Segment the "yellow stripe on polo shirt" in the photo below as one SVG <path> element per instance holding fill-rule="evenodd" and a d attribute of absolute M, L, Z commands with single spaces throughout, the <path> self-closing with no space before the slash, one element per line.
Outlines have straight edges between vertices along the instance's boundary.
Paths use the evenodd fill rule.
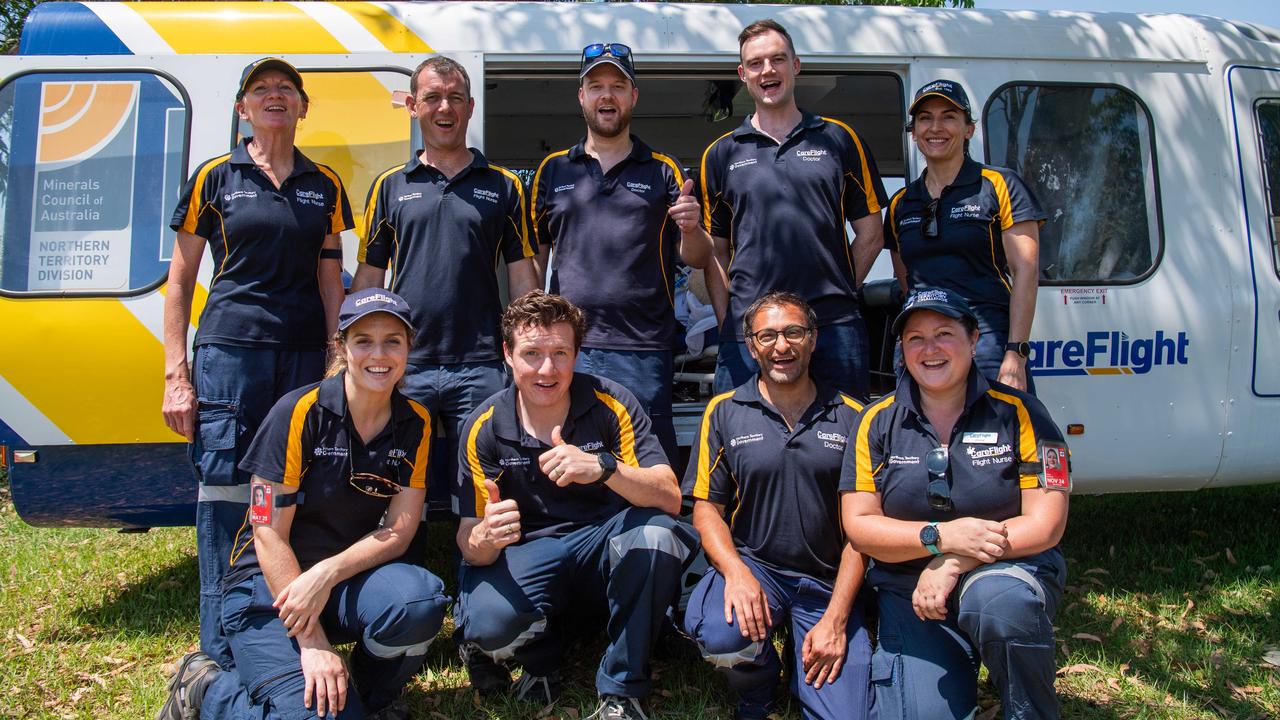
<path fill-rule="evenodd" d="M 302 439 L 307 415 L 318 399 L 319 386 L 299 397 L 295 405 L 291 416 L 287 439 L 283 484 L 294 487 L 298 487 L 303 473 L 302 462 Z"/>
<path fill-rule="evenodd" d="M 517 219 L 511 220 L 516 226 L 522 244 L 522 254 L 524 258 L 532 257 L 536 254 L 529 241 L 528 217 L 525 212 L 526 200 L 523 182 L 515 173 L 501 166 L 490 164 L 490 168 L 501 173 L 511 181 L 517 192 L 519 199 L 520 208 L 517 214 Z"/>
<path fill-rule="evenodd" d="M 539 230 L 538 231 L 539 218 L 537 217 L 538 197 L 538 191 L 543 171 L 547 164 L 555 158 L 567 155 L 571 151 L 568 149 L 567 149 L 548 154 L 541 162 L 534 176 L 533 182 L 531 186 L 531 194 L 529 210 L 529 215 L 533 228 L 534 237 L 541 245 L 541 240 L 538 236 Z"/>
<path fill-rule="evenodd" d="M 1019 424 L 1019 458 L 1021 462 L 1035 463 L 1039 461 L 1037 443 L 1029 412 L 1021 399 L 1011 394 L 1003 393 L 993 389 L 988 389 L 988 393 L 991 397 L 1009 404 L 1015 407 Z M 1036 474 L 1020 475 L 1020 488 L 1025 489 L 1037 487 L 1039 483 L 1039 478 Z"/>
<path fill-rule="evenodd" d="M 327 165 L 316 163 L 317 169 L 334 183 L 335 191 L 335 206 L 330 222 L 329 234 L 336 234 L 349 229 L 345 224 L 342 209 L 344 190 L 340 177 Z"/>
<path fill-rule="evenodd" d="M 466 458 L 474 490 L 475 513 L 476 517 L 483 517 L 485 505 L 488 501 L 488 492 L 484 484 L 485 478 L 484 470 L 479 458 L 477 442 L 479 434 L 484 424 L 492 418 L 495 406 L 491 406 L 479 415 L 469 431 L 466 443 Z"/>
<path fill-rule="evenodd" d="M 733 133 L 729 132 L 722 135 L 707 146 L 702 156 L 700 164 L 700 173 L 699 180 L 701 187 L 701 195 L 704 201 L 703 212 L 705 229 L 711 233 L 711 220 L 713 205 L 712 201 L 708 194 L 707 187 L 707 158 L 711 150 L 722 140 Z"/>
<path fill-rule="evenodd" d="M 868 408 L 862 416 L 855 436 L 856 450 L 856 467 L 855 490 L 863 492 L 876 492 L 875 477 L 881 467 L 872 468 L 869 444 L 869 433 L 872 422 L 877 414 L 894 403 L 895 395 L 887 395 Z"/>
<path fill-rule="evenodd" d="M 619 429 L 620 460 L 625 464 L 635 467 L 639 467 L 635 446 L 635 435 L 631 415 L 625 406 L 617 399 L 605 392 L 596 389 L 595 396 L 612 411 L 618 419 Z"/>
<path fill-rule="evenodd" d="M 857 135 L 850 126 L 836 119 L 822 116 L 822 120 L 835 124 L 847 131 L 853 142 L 859 158 L 861 169 L 861 187 L 865 197 L 868 214 L 877 213 L 882 209 L 875 194 L 873 180 L 870 173 L 870 169 L 863 146 Z"/>
<path fill-rule="evenodd" d="M 203 209 L 201 198 L 204 185 L 210 172 L 216 167 L 228 161 L 232 154 L 228 154 L 212 159 L 204 164 L 197 172 L 182 229 L 188 233 L 195 234 L 199 217 Z"/>
<path fill-rule="evenodd" d="M 709 456 L 709 443 L 711 420 L 712 414 L 718 404 L 724 400 L 733 396 L 734 391 L 729 391 L 713 397 L 707 404 L 699 433 L 698 462 L 693 491 L 693 496 L 697 499 L 707 500 L 709 496 L 709 489 L 710 477 L 722 454 L 722 448 L 713 463 Z"/>
<path fill-rule="evenodd" d="M 1006 183 L 1002 175 L 997 171 L 983 167 L 981 172 L 983 177 L 992 183 L 998 202 L 998 216 L 1000 220 L 1000 228 L 1001 232 L 1009 229 L 1013 224 L 1010 194 Z"/>
<path fill-rule="evenodd" d="M 412 399 L 406 398 L 410 407 L 424 422 L 423 433 L 416 450 L 414 463 L 410 481 L 410 488 L 421 489 L 426 489 L 426 472 L 429 460 L 429 453 L 432 440 L 433 429 L 431 415 L 425 407 Z"/>

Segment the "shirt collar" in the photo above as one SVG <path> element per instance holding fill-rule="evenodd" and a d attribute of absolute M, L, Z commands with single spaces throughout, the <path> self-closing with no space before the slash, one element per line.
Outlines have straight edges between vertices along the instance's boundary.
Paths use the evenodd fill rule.
<path fill-rule="evenodd" d="M 733 401 L 743 404 L 754 404 L 777 412 L 773 405 L 763 398 L 759 388 L 758 374 L 734 390 Z M 815 399 L 811 406 L 823 407 L 824 408 L 839 405 L 843 403 L 839 393 L 835 388 L 815 380 L 816 392 Z"/>
<path fill-rule="evenodd" d="M 801 110 L 802 119 L 783 140 L 788 140 L 805 130 L 820 127 L 824 122 L 822 118 L 812 113 Z M 763 137 L 769 137 L 755 128 L 752 124 L 754 113 L 747 116 L 739 127 L 733 131 L 732 136 L 737 139 L 753 135 Z"/>
<path fill-rule="evenodd" d="M 294 146 L 293 153 L 293 168 L 289 177 L 290 178 L 307 173 L 314 172 L 318 170 L 315 164 Z M 231 164 L 256 166 L 256 162 L 254 161 L 247 148 L 249 141 L 253 138 L 247 137 L 241 140 L 233 150 L 229 160 Z"/>
<path fill-rule="evenodd" d="M 340 373 L 321 381 L 317 396 L 317 404 L 338 417 L 345 417 L 347 413 L 347 401 L 345 395 L 345 376 L 348 372 L 345 370 Z M 392 412 L 391 419 L 394 424 L 398 425 L 405 421 L 418 417 L 405 396 L 397 389 L 392 392 L 391 398 Z"/>
<path fill-rule="evenodd" d="M 519 419 L 517 408 L 517 390 L 514 384 L 502 392 L 494 401 L 493 428 L 496 435 L 504 439 L 519 443 L 527 435 Z M 569 432 L 570 420 L 578 419 L 595 407 L 598 402 L 595 392 L 595 383 L 589 374 L 575 372 L 570 387 L 570 407 L 563 432 Z"/>
<path fill-rule="evenodd" d="M 944 195 L 949 188 L 966 186 L 978 181 L 981 177 L 982 165 L 966 155 L 960 169 L 952 183 L 944 189 Z M 928 171 L 927 167 L 917 179 L 908 184 L 904 197 L 906 199 L 919 200 L 923 201 L 927 195 L 925 181 Z"/>
<path fill-rule="evenodd" d="M 489 165 L 486 157 L 477 149 L 473 147 L 468 147 L 473 156 L 471 162 L 457 177 L 462 177 L 471 171 L 477 169 L 488 169 Z M 421 161 L 421 149 L 413 152 L 410 159 L 405 165 L 402 171 L 405 175 L 411 175 L 420 168 L 428 167 Z"/>
<path fill-rule="evenodd" d="M 633 134 L 629 136 L 633 146 L 626 159 L 632 162 L 642 162 L 653 159 L 653 152 L 650 147 L 639 138 Z M 568 159 L 575 162 L 580 160 L 585 157 L 589 157 L 585 149 L 586 137 L 581 140 L 568 151 Z"/>
<path fill-rule="evenodd" d="M 925 417 L 921 407 L 918 385 L 908 371 L 903 373 L 903 377 L 899 382 L 895 392 L 895 402 L 902 404 L 918 416 Z M 987 380 L 978 370 L 976 364 L 971 364 L 966 383 L 965 412 L 980 399 L 985 397 L 990 386 Z"/>

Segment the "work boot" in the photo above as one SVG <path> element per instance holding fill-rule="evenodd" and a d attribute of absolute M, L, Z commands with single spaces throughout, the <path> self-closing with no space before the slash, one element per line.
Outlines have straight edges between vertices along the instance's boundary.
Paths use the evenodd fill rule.
<path fill-rule="evenodd" d="M 175 672 L 166 685 L 168 696 L 157 715 L 157 720 L 195 720 L 199 718 L 202 701 L 209 686 L 221 671 L 215 661 L 203 652 L 197 651 L 186 654 L 180 661 Z"/>

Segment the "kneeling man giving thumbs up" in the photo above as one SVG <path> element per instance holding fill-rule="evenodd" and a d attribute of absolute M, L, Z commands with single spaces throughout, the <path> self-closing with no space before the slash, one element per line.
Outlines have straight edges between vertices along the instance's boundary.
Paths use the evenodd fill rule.
<path fill-rule="evenodd" d="M 518 697 L 549 705 L 558 696 L 562 632 L 569 617 L 576 631 L 591 621 L 607 628 L 609 642 L 596 674 L 600 718 L 645 718 L 639 702 L 650 690 L 649 655 L 664 616 L 677 595 L 682 566 L 697 544 L 695 536 L 673 519 L 681 501 L 678 483 L 646 416 L 630 392 L 608 380 L 573 370 L 586 324 L 579 309 L 561 297 L 534 291 L 513 301 L 504 313 L 502 327 L 505 360 L 512 370 L 514 385 L 482 403 L 464 425 L 459 462 L 462 479 L 455 509 L 461 518 L 457 539 L 463 559 L 457 622 L 467 653 L 479 653 L 504 666 L 519 664 L 525 672 L 511 688 Z"/>

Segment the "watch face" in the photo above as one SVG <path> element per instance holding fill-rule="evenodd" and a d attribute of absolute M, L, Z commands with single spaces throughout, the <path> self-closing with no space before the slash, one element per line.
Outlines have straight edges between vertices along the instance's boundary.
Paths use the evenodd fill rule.
<path fill-rule="evenodd" d="M 920 539 L 922 544 L 927 545 L 936 545 L 939 539 L 939 533 L 935 525 L 926 525 L 920 532 Z"/>

